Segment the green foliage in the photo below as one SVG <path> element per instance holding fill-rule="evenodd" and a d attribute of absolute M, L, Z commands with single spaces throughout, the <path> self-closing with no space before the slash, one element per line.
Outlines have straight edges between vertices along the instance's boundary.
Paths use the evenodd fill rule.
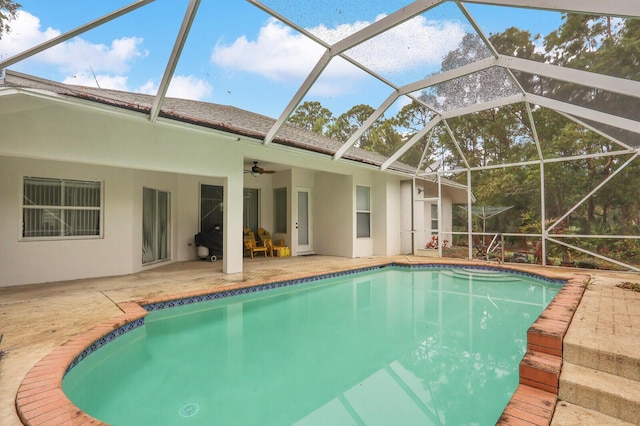
<path fill-rule="evenodd" d="M 298 106 L 292 115 L 288 119 L 289 122 L 303 128 L 323 135 L 327 129 L 331 126 L 334 121 L 333 115 L 331 111 L 321 105 L 321 103 L 316 101 L 308 101 Z"/>
<path fill-rule="evenodd" d="M 326 135 L 335 139 L 345 142 L 356 132 L 375 111 L 371 106 L 361 104 L 353 107 L 346 112 L 340 115 L 328 129 Z M 380 122 L 379 118 L 376 123 L 368 129 L 364 133 L 354 145 L 366 149 L 373 147 L 373 142 L 370 137 L 373 130 Z"/>
<path fill-rule="evenodd" d="M 551 233 L 573 233 L 611 235 L 640 235 L 640 161 L 635 160 L 620 172 L 620 167 L 631 155 L 595 157 L 590 154 L 610 153 L 622 148 L 609 139 L 551 110 L 531 105 L 534 129 L 525 104 L 520 103 L 449 118 L 415 143 L 399 160 L 419 168 L 438 160 L 443 170 L 531 162 L 525 166 L 495 168 L 472 172 L 472 189 L 477 205 L 498 206 L 514 206 L 510 211 L 487 222 L 487 229 L 518 233 L 540 234 L 544 193 L 545 217 L 558 218 L 573 210 Z M 489 37 L 490 41 L 500 54 L 640 81 L 640 20 L 582 15 L 564 14 L 562 26 L 545 36 L 537 35 L 513 27 Z M 355 146 L 389 157 L 429 123 L 439 112 L 468 106 L 516 93 L 520 90 L 501 69 L 491 69 L 467 75 L 426 88 L 418 97 L 392 117 L 381 116 L 356 142 Z M 640 98 L 605 91 L 581 85 L 580 81 L 566 82 L 513 70 L 517 83 L 528 92 L 635 120 L 640 107 Z M 367 105 L 357 105 L 336 119 L 318 103 L 309 103 L 296 110 L 291 120 L 304 127 L 345 142 L 369 119 L 375 108 Z M 448 53 L 442 60 L 441 72 L 452 70 L 491 55 L 481 38 L 467 33 L 457 49 Z M 612 240 L 581 238 L 577 243 L 583 249 L 595 251 L 621 259 L 640 261 L 640 241 L 632 239 Z M 599 129 L 633 146 L 640 146 L 640 134 L 612 129 L 604 126 Z M 549 244 L 549 254 L 567 259 L 569 251 L 564 246 Z M 466 215 L 454 215 L 455 229 L 466 229 Z M 466 185 L 466 174 L 456 174 L 450 178 Z M 574 159 L 540 164 L 540 153 L 544 159 Z M 605 180 L 617 173 L 615 177 L 595 191 Z M 540 186 L 544 175 L 544 192 Z M 547 227 L 556 221 L 547 220 Z"/>
<path fill-rule="evenodd" d="M 10 32 L 10 27 L 8 21 L 12 20 L 16 18 L 18 9 L 22 6 L 18 3 L 12 0 L 0 0 L 0 38 L 2 38 L 2 35 Z"/>

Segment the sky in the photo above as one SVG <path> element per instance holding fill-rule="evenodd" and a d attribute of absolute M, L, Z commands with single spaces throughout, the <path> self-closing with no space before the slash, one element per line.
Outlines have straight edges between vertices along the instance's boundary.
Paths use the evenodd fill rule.
<path fill-rule="evenodd" d="M 168 91 L 168 96 L 184 98 L 229 105 L 277 118 L 288 104 L 324 51 L 323 47 L 247 1 L 227 0 L 223 1 L 202 1 Z M 65 83 L 152 94 L 156 94 L 188 4 L 188 0 L 158 0 L 10 67 L 9 69 Z M 443 56 L 458 45 L 471 26 L 454 2 L 448 2 L 346 53 L 398 86 L 423 78 L 439 70 Z M 68 1 L 20 0 L 21 7 L 17 20 L 10 22 L 11 32 L 0 39 L 0 59 L 6 59 L 36 45 L 128 5 L 134 0 Z M 367 1 L 323 0 L 308 1 L 264 0 L 263 4 L 326 42 L 331 44 L 408 4 L 410 0 L 371 0 Z M 352 106 L 363 103 L 377 108 L 392 92 L 391 88 L 344 60 L 335 57 L 302 100 L 319 101 L 337 116 Z M 487 35 L 515 26 L 545 36 L 561 24 L 561 13 L 469 4 L 468 9 Z"/>

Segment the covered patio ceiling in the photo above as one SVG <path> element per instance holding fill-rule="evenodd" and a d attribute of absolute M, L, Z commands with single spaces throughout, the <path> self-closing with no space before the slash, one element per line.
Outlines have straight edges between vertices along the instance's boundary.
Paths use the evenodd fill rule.
<path fill-rule="evenodd" d="M 375 110 L 348 138 L 332 157 L 337 160 L 353 147 L 374 123 L 393 106 L 397 108 L 413 102 L 423 106 L 427 112 L 427 119 L 422 128 L 409 134 L 398 149 L 390 153 L 379 169 L 384 170 L 430 133 L 437 126 L 445 126 L 457 148 L 462 169 L 474 169 L 461 150 L 447 120 L 460 116 L 520 103 L 525 106 L 540 158 L 530 160 L 528 164 L 556 160 L 542 155 L 531 110 L 548 108 L 614 142 L 619 148 L 614 155 L 626 154 L 636 158 L 640 151 L 640 115 L 637 107 L 640 94 L 640 81 L 516 57 L 495 47 L 483 26 L 476 18 L 474 10 L 478 6 L 495 8 L 497 20 L 514 8 L 522 8 L 591 15 L 634 20 L 640 17 L 640 9 L 632 2 L 625 0 L 566 0 L 562 2 L 551 2 L 544 0 L 484 0 L 462 1 L 434 0 L 374 0 L 365 3 L 330 0 L 313 3 L 313 10 L 303 3 L 283 0 L 246 0 L 250 5 L 261 10 L 294 33 L 311 41 L 318 47 L 318 59 L 281 112 L 262 143 L 269 146 L 298 105 L 313 99 L 313 94 L 337 65 L 354 67 L 375 82 L 381 102 L 371 107 Z M 420 65 L 418 58 L 397 69 L 386 65 L 399 58 L 392 55 L 394 51 L 402 55 L 418 47 L 426 51 L 443 40 L 436 38 L 416 41 L 411 26 L 424 21 L 436 22 L 441 16 L 454 16 L 464 24 L 466 34 L 479 40 L 479 49 L 470 57 L 444 71 Z M 190 0 L 188 4 L 164 69 L 149 116 L 151 122 L 156 121 L 190 35 L 193 24 L 199 20 L 225 19 L 225 5 L 216 6 L 217 17 L 200 14 L 200 0 Z M 139 0 L 32 47 L 0 61 L 0 69 L 7 69 L 47 50 L 135 11 L 143 19 L 153 19 L 153 15 L 144 13 L 152 4 L 164 0 Z M 553 91 L 545 89 L 545 81 L 605 95 L 610 103 L 602 104 L 602 96 L 582 96 L 578 101 L 570 96 L 571 90 Z M 354 25 L 337 25 L 342 15 L 356 16 L 367 13 Z M 421 158 L 427 162 L 432 154 L 427 143 Z M 423 175 L 420 162 L 416 168 L 415 175 Z M 394 40 L 392 52 L 388 48 L 389 40 Z M 355 105 L 361 94 L 354 94 Z M 442 168 L 432 173 L 447 172 Z M 592 155 L 613 155 L 605 152 Z"/>

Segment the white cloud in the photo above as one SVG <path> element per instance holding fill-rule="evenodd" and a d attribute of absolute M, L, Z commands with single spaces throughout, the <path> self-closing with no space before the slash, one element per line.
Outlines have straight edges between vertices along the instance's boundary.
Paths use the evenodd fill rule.
<path fill-rule="evenodd" d="M 157 93 L 158 87 L 154 81 L 149 79 L 146 83 L 136 89 L 135 91 L 139 93 L 145 94 L 154 95 Z"/>
<path fill-rule="evenodd" d="M 39 44 L 47 40 L 60 35 L 59 31 L 48 28 L 42 32 L 40 29 L 40 19 L 26 12 L 20 10 L 17 14 L 16 19 L 10 23 L 11 27 L 11 31 L 3 36 L 0 40 L 0 54 L 4 59 L 17 54 L 29 48 Z"/>
<path fill-rule="evenodd" d="M 80 38 L 76 38 L 62 44 L 54 47 L 44 53 L 46 61 L 59 66 L 63 70 L 69 72 L 76 72 L 84 70 L 90 67 L 97 71 L 120 73 L 127 72 L 132 61 L 136 59 L 147 55 L 147 53 L 138 49 L 143 40 L 137 37 L 125 38 L 113 40 L 110 45 L 90 43 Z"/>
<path fill-rule="evenodd" d="M 177 75 L 173 77 L 171 82 L 167 91 L 167 96 L 185 99 L 202 100 L 210 96 L 213 90 L 212 86 L 206 81 L 191 75 L 185 76 Z"/>
<path fill-rule="evenodd" d="M 302 35 L 294 33 L 292 29 L 283 25 L 274 19 L 270 19 L 260 30 L 256 40 L 251 42 L 244 36 L 238 38 L 231 45 L 225 45 L 221 42 L 217 43 L 210 59 L 214 64 L 227 69 L 247 72 L 262 75 L 273 81 L 287 81 L 291 79 L 300 79 L 310 71 L 323 52 L 323 48 Z"/>
<path fill-rule="evenodd" d="M 211 57 L 213 63 L 228 70 L 248 72 L 261 75 L 274 81 L 302 80 L 317 62 L 325 49 L 274 19 L 270 19 L 261 29 L 256 39 L 252 42 L 245 36 L 240 37 L 230 44 L 217 43 Z M 444 22 L 428 21 L 421 15 L 345 52 L 350 56 L 358 60 L 371 69 L 381 74 L 411 71 L 422 68 L 439 66 L 443 56 L 451 50 L 457 48 L 465 33 L 463 25 L 456 22 Z M 360 21 L 349 25 L 344 24 L 334 28 L 328 28 L 323 25 L 308 30 L 328 43 L 334 43 L 372 23 Z M 333 79 L 357 79 L 363 73 L 345 61 L 335 58 L 325 71 L 324 76 Z M 385 15 L 380 15 L 376 19 L 382 19 Z"/>
<path fill-rule="evenodd" d="M 145 57 L 149 53 L 141 48 L 144 39 L 136 37 L 125 37 L 113 40 L 109 44 L 95 43 L 88 42 L 80 37 L 77 37 L 46 50 L 27 60 L 58 67 L 61 72 L 71 74 L 87 73 L 92 67 L 95 72 L 116 73 L 123 73 L 128 71 L 131 63 L 136 59 Z M 25 11 L 19 11 L 16 20 L 11 22 L 11 32 L 5 35 L 0 40 L 0 56 L 4 58 L 12 56 L 60 35 L 60 31 L 49 27 L 43 30 L 39 18 Z"/>
<path fill-rule="evenodd" d="M 96 74 L 94 79 L 93 73 L 80 72 L 63 80 L 63 83 L 68 84 L 90 87 L 99 87 L 103 89 L 110 89 L 114 90 L 127 91 L 127 77 L 121 75 L 113 76 L 102 74 Z"/>
<path fill-rule="evenodd" d="M 167 92 L 167 96 L 177 98 L 195 100 L 205 100 L 212 94 L 213 90 L 212 86 L 206 81 L 198 78 L 192 75 L 185 76 L 181 75 L 175 75 L 172 79 Z M 135 90 L 136 92 L 154 95 L 158 92 L 158 86 L 154 81 L 150 80 Z"/>
<path fill-rule="evenodd" d="M 418 16 L 356 47 L 345 53 L 381 74 L 399 72 L 427 67 L 439 66 L 443 57 L 449 52 L 457 48 L 465 35 L 464 27 L 460 23 L 448 21 L 429 21 L 422 16 Z M 379 15 L 378 19 L 384 18 Z"/>

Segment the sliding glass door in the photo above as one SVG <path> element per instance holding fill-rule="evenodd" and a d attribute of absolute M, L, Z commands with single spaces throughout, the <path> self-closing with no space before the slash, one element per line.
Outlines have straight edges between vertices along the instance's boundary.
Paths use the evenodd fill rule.
<path fill-rule="evenodd" d="M 148 188 L 143 188 L 143 210 L 142 263 L 145 264 L 169 259 L 170 254 L 169 249 L 170 237 L 169 239 L 170 223 L 170 193 Z"/>
<path fill-rule="evenodd" d="M 259 190 L 252 188 L 244 188 L 243 205 L 243 227 L 252 231 L 257 235 L 259 224 Z"/>

